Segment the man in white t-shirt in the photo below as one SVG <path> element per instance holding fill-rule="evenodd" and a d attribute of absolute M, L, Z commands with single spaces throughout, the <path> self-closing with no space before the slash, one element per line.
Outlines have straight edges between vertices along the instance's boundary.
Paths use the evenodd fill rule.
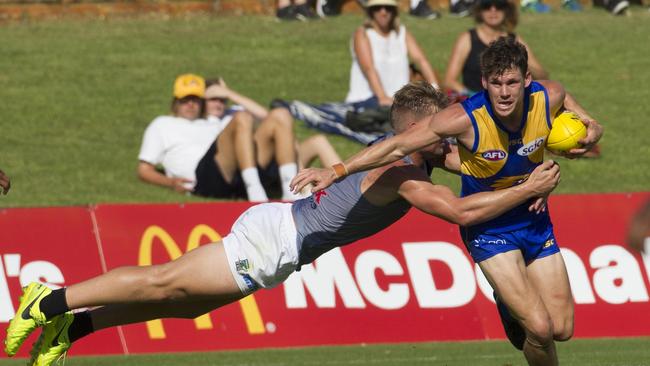
<path fill-rule="evenodd" d="M 204 110 L 205 82 L 202 77 L 186 73 L 177 78 L 174 85 L 174 98 L 172 102 L 172 116 L 161 116 L 154 119 L 146 129 L 139 155 L 138 175 L 140 179 L 148 183 L 169 187 L 179 192 L 192 192 L 202 196 L 222 198 L 234 198 L 247 197 L 249 201 L 261 202 L 269 200 L 260 180 L 254 156 L 253 131 L 252 121 L 248 121 L 247 114 L 233 110 L 219 119 L 201 119 Z M 219 137 L 224 130 L 230 131 L 227 136 L 234 139 L 236 147 L 234 154 L 218 153 Z M 156 169 L 156 165 L 163 165 L 164 174 Z M 243 184 L 236 184 L 235 179 L 241 179 Z M 237 143 L 240 141 L 249 141 L 249 143 Z"/>

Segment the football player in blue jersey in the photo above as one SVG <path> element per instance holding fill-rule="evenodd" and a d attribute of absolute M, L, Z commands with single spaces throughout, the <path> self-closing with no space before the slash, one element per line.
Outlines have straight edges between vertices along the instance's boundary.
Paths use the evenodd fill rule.
<path fill-rule="evenodd" d="M 577 113 L 587 128 L 587 136 L 580 141 L 582 147 L 570 150 L 567 157 L 577 157 L 587 152 L 602 137 L 603 129 L 564 89 L 562 85 L 553 81 L 533 81 L 527 66 L 527 54 L 525 46 L 510 38 L 501 38 L 491 44 L 481 56 L 481 65 L 483 90 L 460 104 L 454 104 L 439 112 L 428 116 L 413 128 L 363 150 L 343 163 L 336 164 L 331 168 L 301 170 L 292 182 L 293 189 L 301 189 L 308 184 L 313 184 L 312 191 L 318 191 L 349 174 L 382 166 L 447 137 L 455 137 L 458 142 L 462 183 L 462 196 L 466 197 L 481 192 L 498 190 L 518 185 L 543 161 L 545 141 L 552 126 L 553 116 L 564 108 Z M 494 289 L 498 307 L 508 337 L 515 347 L 522 350 L 529 365 L 556 365 L 558 361 L 554 341 L 567 341 L 573 334 L 573 301 L 566 268 L 553 233 L 553 229 L 548 212 L 539 213 L 529 210 L 529 205 L 523 204 L 492 220 L 480 224 L 460 226 L 461 236 L 469 252 Z M 535 204 L 541 204 L 546 198 L 539 198 Z"/>

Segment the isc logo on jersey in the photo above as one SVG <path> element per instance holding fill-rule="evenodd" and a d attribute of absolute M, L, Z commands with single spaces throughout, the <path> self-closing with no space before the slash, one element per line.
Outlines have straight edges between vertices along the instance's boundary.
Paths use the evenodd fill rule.
<path fill-rule="evenodd" d="M 487 160 L 490 161 L 496 161 L 500 160 L 505 159 L 507 155 L 505 151 L 499 150 L 489 150 L 482 153 L 482 157 Z"/>
<path fill-rule="evenodd" d="M 521 156 L 528 156 L 530 155 L 539 149 L 544 144 L 545 138 L 541 137 L 523 146 L 517 150 L 517 154 Z"/>

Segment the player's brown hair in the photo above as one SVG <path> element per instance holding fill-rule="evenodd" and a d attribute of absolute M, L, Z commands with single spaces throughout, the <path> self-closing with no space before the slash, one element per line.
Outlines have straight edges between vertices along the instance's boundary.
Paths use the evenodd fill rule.
<path fill-rule="evenodd" d="M 488 48 L 481 54 L 480 65 L 482 76 L 487 79 L 490 75 L 502 75 L 506 70 L 517 67 L 525 77 L 528 70 L 528 56 L 526 47 L 511 37 L 501 37 L 490 44 Z"/>
<path fill-rule="evenodd" d="M 449 102 L 445 93 L 424 81 L 416 81 L 408 84 L 401 88 L 394 96 L 391 108 L 391 124 L 394 130 L 399 133 L 405 130 L 409 124 L 405 122 L 404 117 L 408 115 L 418 120 L 428 115 L 433 114 L 446 107 Z"/>

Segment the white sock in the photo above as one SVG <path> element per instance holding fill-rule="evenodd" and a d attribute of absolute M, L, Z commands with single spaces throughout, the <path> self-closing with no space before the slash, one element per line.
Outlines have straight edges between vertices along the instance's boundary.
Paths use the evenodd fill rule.
<path fill-rule="evenodd" d="M 294 163 L 287 163 L 279 166 L 279 173 L 281 181 L 282 191 L 282 200 L 289 201 L 293 201 L 299 198 L 290 191 L 289 185 L 294 176 L 297 174 L 297 165 Z"/>
<path fill-rule="evenodd" d="M 410 9 L 415 9 L 417 7 L 421 0 L 410 0 Z"/>
<path fill-rule="evenodd" d="M 264 189 L 261 183 L 259 176 L 258 169 L 254 167 L 250 167 L 252 168 L 247 168 L 241 171 L 241 175 L 245 185 L 248 198 L 249 201 L 254 202 L 267 202 L 268 198 Z"/>

